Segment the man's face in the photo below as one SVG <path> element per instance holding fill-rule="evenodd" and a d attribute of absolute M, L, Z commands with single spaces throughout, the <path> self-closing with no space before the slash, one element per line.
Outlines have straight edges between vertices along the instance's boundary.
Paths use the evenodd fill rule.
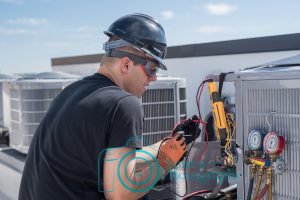
<path fill-rule="evenodd" d="M 149 85 L 151 81 L 156 81 L 158 77 L 154 76 L 149 76 L 146 72 L 143 65 L 142 64 L 134 65 L 133 66 L 133 61 L 132 64 L 130 67 L 128 75 L 126 78 L 126 83 L 125 90 L 140 98 L 145 91 Z"/>

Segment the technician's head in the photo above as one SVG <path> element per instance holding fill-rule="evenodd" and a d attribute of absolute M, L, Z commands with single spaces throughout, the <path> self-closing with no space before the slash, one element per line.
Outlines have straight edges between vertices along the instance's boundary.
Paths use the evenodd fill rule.
<path fill-rule="evenodd" d="M 139 97 L 141 96 L 150 82 L 156 80 L 156 74 L 159 69 L 167 70 L 166 65 L 163 59 L 165 58 L 167 47 L 165 33 L 161 25 L 151 17 L 143 14 L 131 14 L 122 17 L 112 23 L 108 30 L 104 32 L 109 38 L 108 42 L 104 43 L 105 55 L 102 60 L 101 65 L 106 67 L 113 66 L 117 66 L 117 73 L 121 80 L 123 89 Z"/>

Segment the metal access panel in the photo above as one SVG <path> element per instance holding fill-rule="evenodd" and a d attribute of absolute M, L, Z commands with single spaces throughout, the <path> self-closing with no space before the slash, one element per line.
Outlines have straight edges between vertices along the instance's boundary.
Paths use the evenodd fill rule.
<path fill-rule="evenodd" d="M 186 100 L 186 83 L 185 79 L 179 78 L 162 77 L 158 77 L 157 81 L 151 83 L 149 87 L 143 95 L 142 98 L 142 105 L 144 113 L 143 140 L 143 145 L 147 146 L 157 142 L 163 138 L 170 134 L 175 124 L 182 119 L 184 119 L 187 117 Z"/>
<path fill-rule="evenodd" d="M 27 154 L 33 136 L 36 130 L 48 109 L 52 101 L 61 90 L 69 84 L 76 80 L 17 80 L 11 81 L 3 82 L 3 87 L 4 119 L 4 125 L 9 128 L 9 145 L 14 148 L 23 153 Z"/>
<path fill-rule="evenodd" d="M 300 192 L 299 188 L 300 182 L 300 136 L 299 132 L 300 128 L 300 70 L 274 70 L 261 72 L 260 70 L 247 73 L 241 73 L 236 75 L 236 87 L 237 131 L 237 139 L 243 141 L 243 151 L 247 151 L 247 141 L 248 133 L 254 129 L 258 129 L 264 132 L 269 132 L 269 127 L 266 121 L 267 115 L 271 126 L 271 130 L 285 137 L 285 148 L 280 156 L 286 161 L 287 169 L 283 174 L 279 174 L 273 175 L 273 199 L 300 199 Z M 242 160 L 239 160 L 239 165 L 244 167 L 239 169 L 243 174 L 240 179 L 244 187 L 238 186 L 238 199 L 245 199 L 248 192 L 249 176 L 249 166 L 245 165 Z M 273 111 L 275 113 L 270 115 Z"/>

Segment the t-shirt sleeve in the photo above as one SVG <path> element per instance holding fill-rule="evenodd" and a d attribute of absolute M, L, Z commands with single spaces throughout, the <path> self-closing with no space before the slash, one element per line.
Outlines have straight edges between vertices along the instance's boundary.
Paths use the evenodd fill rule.
<path fill-rule="evenodd" d="M 119 147 L 125 147 L 142 148 L 142 141 L 143 119 L 143 112 L 141 104 L 138 100 L 137 97 L 129 95 L 122 98 L 117 102 L 110 123 L 110 129 L 108 137 L 109 137 L 108 148 Z"/>

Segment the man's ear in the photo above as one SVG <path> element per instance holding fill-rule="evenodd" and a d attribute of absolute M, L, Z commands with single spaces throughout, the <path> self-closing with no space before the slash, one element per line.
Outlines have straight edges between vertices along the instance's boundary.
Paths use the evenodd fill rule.
<path fill-rule="evenodd" d="M 121 60 L 120 66 L 121 64 L 120 68 L 121 66 L 121 70 L 123 73 L 127 73 L 128 69 L 129 69 L 130 61 L 128 57 L 123 57 Z"/>

